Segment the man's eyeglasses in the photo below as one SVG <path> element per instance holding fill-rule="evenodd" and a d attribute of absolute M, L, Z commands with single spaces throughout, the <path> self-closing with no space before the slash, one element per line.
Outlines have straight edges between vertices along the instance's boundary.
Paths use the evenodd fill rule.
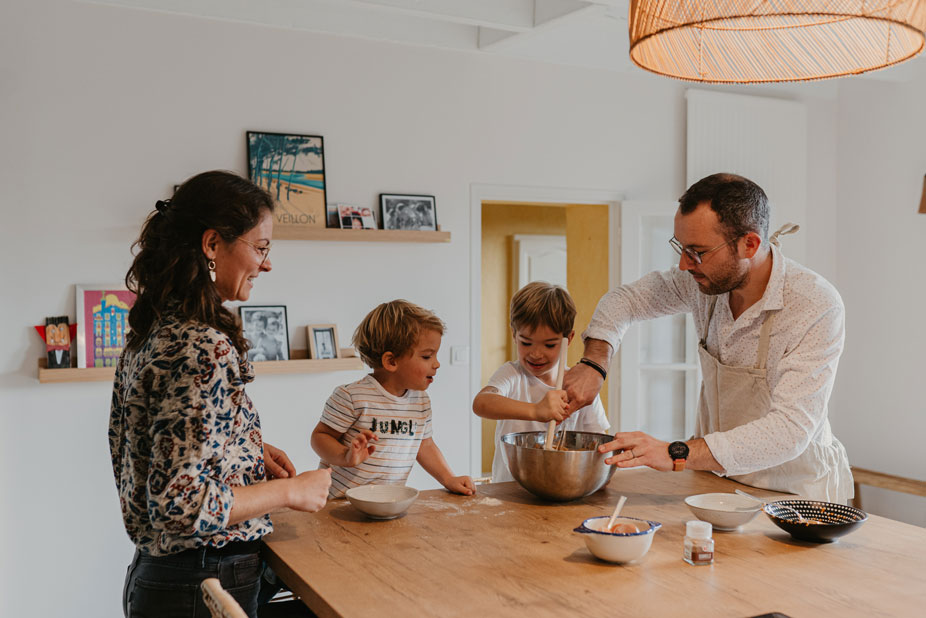
<path fill-rule="evenodd" d="M 239 237 L 238 240 L 247 244 L 254 248 L 262 257 L 259 267 L 263 265 L 267 258 L 271 249 L 272 243 L 268 241 L 266 244 L 258 244 Z"/>
<path fill-rule="evenodd" d="M 673 236 L 669 241 L 669 243 L 679 256 L 684 255 L 695 264 L 700 265 L 704 256 L 729 244 L 735 241 L 728 241 L 708 250 L 702 251 L 698 251 L 688 247 L 684 246 Z"/>

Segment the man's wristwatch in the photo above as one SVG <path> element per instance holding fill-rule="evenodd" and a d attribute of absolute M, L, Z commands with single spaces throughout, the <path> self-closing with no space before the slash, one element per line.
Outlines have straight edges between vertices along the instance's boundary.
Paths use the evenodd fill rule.
<path fill-rule="evenodd" d="M 673 471 L 680 471 L 684 470 L 689 452 L 689 446 L 684 442 L 680 441 L 676 441 L 668 444 L 668 453 L 673 462 Z"/>

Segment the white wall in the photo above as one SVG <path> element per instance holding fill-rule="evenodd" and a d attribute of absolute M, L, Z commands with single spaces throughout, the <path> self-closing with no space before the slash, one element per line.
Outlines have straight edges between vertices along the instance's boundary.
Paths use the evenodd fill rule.
<path fill-rule="evenodd" d="M 626 75 L 366 41 L 55 0 L 7 0 L 0 5 L 0 253 L 3 298 L 0 315 L 5 345 L 0 350 L 0 496 L 0 616 L 119 616 L 122 579 L 133 549 L 123 530 L 106 441 L 110 392 L 107 383 L 39 385 L 34 367 L 44 348 L 30 327 L 49 315 L 74 314 L 73 284 L 120 281 L 130 261 L 129 247 L 155 200 L 169 194 L 172 185 L 197 172 L 218 167 L 245 172 L 244 131 L 250 129 L 324 135 L 330 201 L 373 205 L 379 192 L 418 192 L 436 195 L 439 221 L 454 237 L 447 245 L 364 244 L 278 241 L 272 253 L 273 272 L 260 276 L 251 302 L 288 305 L 291 345 L 303 347 L 303 324 L 336 321 L 345 340 L 372 305 L 401 296 L 433 309 L 450 325 L 439 357 L 443 365 L 431 390 L 435 411 L 435 437 L 455 470 L 470 471 L 469 418 L 469 367 L 449 365 L 449 346 L 470 344 L 469 261 L 469 190 L 472 183 L 611 189 L 631 199 L 675 199 L 684 189 L 684 85 L 638 72 Z M 360 372 L 319 375 L 262 377 L 248 390 L 260 410 L 266 439 L 288 450 L 300 470 L 316 466 L 306 438 L 333 386 L 358 378 Z M 809 203 L 814 217 L 807 226 L 808 263 L 829 277 L 836 273 L 835 213 L 835 101 L 810 89 L 801 91 L 811 118 Z M 433 486 L 424 474 L 414 473 L 412 485 Z M 889 250 L 888 236 L 863 242 Z M 909 449 L 896 457 L 912 461 L 920 454 Z M 48 593 L 46 580 L 56 575 L 55 593 Z M 865 355 L 861 336 L 851 352 Z M 916 409 L 910 394 L 905 409 Z"/>
<path fill-rule="evenodd" d="M 926 166 L 926 115 L 922 114 L 926 97 L 926 78 L 903 84 L 849 81 L 841 86 L 838 120 L 837 249 L 839 264 L 836 282 L 847 308 L 847 345 L 841 362 L 831 407 L 834 431 L 845 443 L 853 465 L 926 481 L 926 454 L 922 446 L 926 428 L 926 392 L 926 275 L 923 270 L 926 247 L 926 215 L 917 214 Z M 863 506 L 876 503 L 879 513 L 926 527 L 926 499 L 892 492 L 863 489 Z"/>

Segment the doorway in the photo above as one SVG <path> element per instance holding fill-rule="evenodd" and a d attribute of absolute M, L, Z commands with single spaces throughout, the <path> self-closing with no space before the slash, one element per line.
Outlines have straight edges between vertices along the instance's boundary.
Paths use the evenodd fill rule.
<path fill-rule="evenodd" d="M 517 359 L 508 319 L 510 298 L 525 282 L 543 280 L 565 285 L 576 303 L 577 313 L 575 324 L 576 337 L 569 349 L 568 364 L 572 367 L 582 356 L 581 332 L 587 327 L 599 299 L 609 288 L 610 281 L 611 204 L 585 204 L 481 200 L 481 277 L 480 384 L 484 385 L 495 371 L 506 362 Z M 481 445 L 480 468 L 483 474 L 491 471 L 494 448 L 495 420 L 479 419 L 481 423 Z M 602 402 L 610 417 L 607 381 L 601 392 Z"/>

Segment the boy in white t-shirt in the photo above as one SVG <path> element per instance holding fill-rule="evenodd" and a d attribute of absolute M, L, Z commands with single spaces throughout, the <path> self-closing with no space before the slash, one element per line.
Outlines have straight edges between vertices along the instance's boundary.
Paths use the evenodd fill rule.
<path fill-rule="evenodd" d="M 404 300 L 395 300 L 378 306 L 365 317 L 353 335 L 353 344 L 373 373 L 356 382 L 337 387 L 326 403 L 320 421 L 311 434 L 311 446 L 322 460 L 319 467 L 331 469 L 330 498 L 341 497 L 350 488 L 367 484 L 405 484 L 415 460 L 450 492 L 467 495 L 475 494 L 475 485 L 469 476 L 454 476 L 441 452 L 432 438 L 431 405 L 426 391 L 440 365 L 437 356 L 444 328 L 444 323 L 431 312 Z"/>
<path fill-rule="evenodd" d="M 486 385 L 474 399 L 473 410 L 480 417 L 497 420 L 492 476 L 493 483 L 512 480 L 500 439 L 507 433 L 545 430 L 550 419 L 563 424 L 560 430 L 606 433 L 610 427 L 600 399 L 570 415 L 566 411 L 568 401 L 565 391 L 554 389 L 563 337 L 571 341 L 574 335 L 575 305 L 567 291 L 561 287 L 544 282 L 533 282 L 526 285 L 513 296 L 510 309 L 510 322 L 519 361 L 506 363 L 493 374 Z"/>

